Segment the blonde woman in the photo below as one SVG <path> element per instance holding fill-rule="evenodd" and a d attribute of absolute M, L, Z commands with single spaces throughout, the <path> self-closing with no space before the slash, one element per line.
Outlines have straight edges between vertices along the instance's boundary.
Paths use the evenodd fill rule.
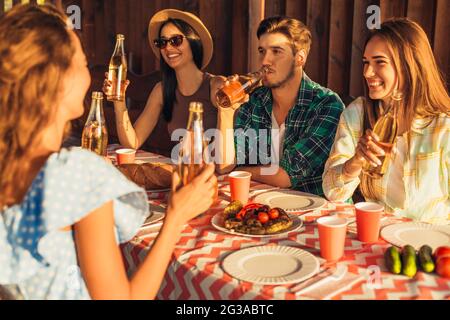
<path fill-rule="evenodd" d="M 358 186 L 366 200 L 376 201 L 384 205 L 387 211 L 419 221 L 440 224 L 448 224 L 450 211 L 449 187 L 450 181 L 450 99 L 443 80 L 439 73 L 427 36 L 418 24 L 406 18 L 398 18 L 385 21 L 379 30 L 374 30 L 366 42 L 363 59 L 366 96 L 358 98 L 345 109 L 341 117 L 334 144 L 323 174 L 323 187 L 326 197 L 333 201 L 344 201 L 350 198 Z M 380 157 L 386 154 L 387 150 L 380 144 L 377 136 L 371 131 L 376 121 L 391 103 L 393 94 L 399 93 L 402 97 L 399 113 L 399 130 L 393 148 L 393 158 L 382 178 L 372 178 L 362 172 L 363 165 L 368 162 L 374 166 L 379 166 L 381 162 Z"/>
<path fill-rule="evenodd" d="M 165 222 L 149 254 L 132 277 L 128 279 L 118 244 L 129 240 L 134 236 L 148 214 L 148 205 L 145 191 L 130 182 L 102 158 L 88 151 L 76 149 L 61 149 L 65 128 L 69 121 L 83 114 L 83 100 L 90 83 L 86 59 L 76 34 L 67 27 L 65 17 L 52 6 L 39 6 L 26 5 L 15 7 L 0 19 L 0 151 L 2 155 L 0 165 L 0 286 L 15 287 L 25 299 L 152 299 L 156 295 L 183 225 L 212 204 L 215 182 L 213 165 L 209 166 L 189 185 L 173 193 L 166 214 Z M 175 186 L 179 180 L 175 173 L 173 180 Z"/>

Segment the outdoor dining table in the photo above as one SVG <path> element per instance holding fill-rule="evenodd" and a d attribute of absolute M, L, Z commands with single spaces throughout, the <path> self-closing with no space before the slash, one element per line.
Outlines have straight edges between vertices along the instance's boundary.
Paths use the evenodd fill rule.
<path fill-rule="evenodd" d="M 368 244 L 357 241 L 355 225 L 349 224 L 345 244 L 344 255 L 336 264 L 346 269 L 346 276 L 339 282 L 329 284 L 322 290 L 315 290 L 314 294 L 298 294 L 292 290 L 297 284 L 269 285 L 260 285 L 236 279 L 225 272 L 222 267 L 223 258 L 237 250 L 254 246 L 267 245 L 289 246 L 302 249 L 311 253 L 323 262 L 320 258 L 319 236 L 316 221 L 318 217 L 338 212 L 345 216 L 354 216 L 354 209 L 352 204 L 327 202 L 325 206 L 313 211 L 302 214 L 303 227 L 284 236 L 256 238 L 230 234 L 217 230 L 211 223 L 211 218 L 216 214 L 221 212 L 230 201 L 229 183 L 226 176 L 220 176 L 219 181 L 219 198 L 208 211 L 191 220 L 184 228 L 173 253 L 172 258 L 157 296 L 160 300 L 234 300 L 238 299 L 253 300 L 274 299 L 281 300 L 314 299 L 352 300 L 361 299 L 393 300 L 404 299 L 450 299 L 450 280 L 440 277 L 435 274 L 429 274 L 419 271 L 414 278 L 389 273 L 384 264 L 384 251 L 391 245 L 380 237 L 379 242 Z M 124 261 L 129 276 L 133 273 L 146 256 L 158 233 L 153 233 L 135 238 L 121 246 Z M 169 193 L 147 191 L 149 202 L 152 206 L 165 206 Z M 251 181 L 251 197 L 274 187 Z M 138 150 L 137 158 L 141 157 L 162 160 L 164 157 Z M 406 221 L 401 218 L 390 216 L 383 220 L 382 226 Z"/>

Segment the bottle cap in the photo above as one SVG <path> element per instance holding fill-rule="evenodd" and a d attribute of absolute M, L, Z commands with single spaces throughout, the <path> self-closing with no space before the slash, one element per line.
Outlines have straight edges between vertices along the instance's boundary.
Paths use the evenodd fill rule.
<path fill-rule="evenodd" d="M 116 39 L 119 40 L 124 40 L 125 38 L 126 37 L 122 34 L 117 34 Z"/>
<path fill-rule="evenodd" d="M 92 99 L 98 99 L 102 100 L 103 98 L 103 93 L 101 92 L 96 91 L 92 92 Z"/>
<path fill-rule="evenodd" d="M 202 113 L 203 111 L 203 104 L 200 102 L 190 102 L 189 107 L 189 111 L 192 112 L 198 112 Z"/>

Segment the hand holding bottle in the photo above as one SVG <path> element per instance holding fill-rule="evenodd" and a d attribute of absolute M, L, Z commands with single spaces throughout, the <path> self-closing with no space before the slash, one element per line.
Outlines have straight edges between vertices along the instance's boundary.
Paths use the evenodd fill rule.
<path fill-rule="evenodd" d="M 248 101 L 248 95 L 256 88 L 260 85 L 261 81 L 264 76 L 266 71 L 266 67 L 262 67 L 259 71 L 245 75 L 239 76 L 240 75 L 235 75 L 228 77 L 223 86 L 217 91 L 216 96 L 217 105 L 223 108 L 236 108 L 240 106 L 244 102 Z"/>
<path fill-rule="evenodd" d="M 369 129 L 367 129 L 365 133 L 359 140 L 356 149 L 355 157 L 362 163 L 368 161 L 372 166 L 376 167 L 382 164 L 381 160 L 378 158 L 381 156 L 385 156 L 386 153 L 389 152 L 392 146 L 388 146 L 380 142 L 378 136 Z"/>
<path fill-rule="evenodd" d="M 108 78 L 109 75 L 108 72 L 105 72 L 105 81 L 104 79 L 102 90 L 105 95 L 110 95 L 113 89 L 113 87 L 112 80 L 111 82 Z M 124 94 L 130 84 L 130 80 L 126 80 L 124 84 L 124 89 L 123 87 Z"/>
<path fill-rule="evenodd" d="M 242 104 L 248 102 L 249 98 L 249 94 L 241 89 L 240 77 L 237 73 L 226 78 L 223 84 L 219 89 L 216 97 L 218 106 L 223 109 L 228 108 L 235 110 L 239 108 Z M 238 94 L 235 94 L 234 101 L 226 102 L 221 101 L 220 95 L 221 95 L 220 91 L 233 95 L 233 90 Z"/>
<path fill-rule="evenodd" d="M 215 199 L 216 193 L 217 179 L 214 173 L 215 168 L 214 164 L 207 164 L 195 178 L 185 186 L 178 188 L 181 180 L 179 174 L 175 171 L 172 178 L 172 193 L 169 200 L 166 221 L 173 220 L 182 225 L 199 214 L 209 209 Z"/>

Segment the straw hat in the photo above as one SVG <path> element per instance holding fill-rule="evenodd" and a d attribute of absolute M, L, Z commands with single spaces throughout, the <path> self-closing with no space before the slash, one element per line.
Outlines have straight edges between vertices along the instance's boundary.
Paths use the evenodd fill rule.
<path fill-rule="evenodd" d="M 201 69 L 204 69 L 209 63 L 212 57 L 213 51 L 213 43 L 212 38 L 208 30 L 198 17 L 191 13 L 177 10 L 173 9 L 166 9 L 158 12 L 152 17 L 149 23 L 148 35 L 150 46 L 152 50 L 158 59 L 160 58 L 160 49 L 154 45 L 153 41 L 159 37 L 159 31 L 162 24 L 169 18 L 182 20 L 189 24 L 198 34 L 202 43 L 203 49 L 203 59 Z"/>

